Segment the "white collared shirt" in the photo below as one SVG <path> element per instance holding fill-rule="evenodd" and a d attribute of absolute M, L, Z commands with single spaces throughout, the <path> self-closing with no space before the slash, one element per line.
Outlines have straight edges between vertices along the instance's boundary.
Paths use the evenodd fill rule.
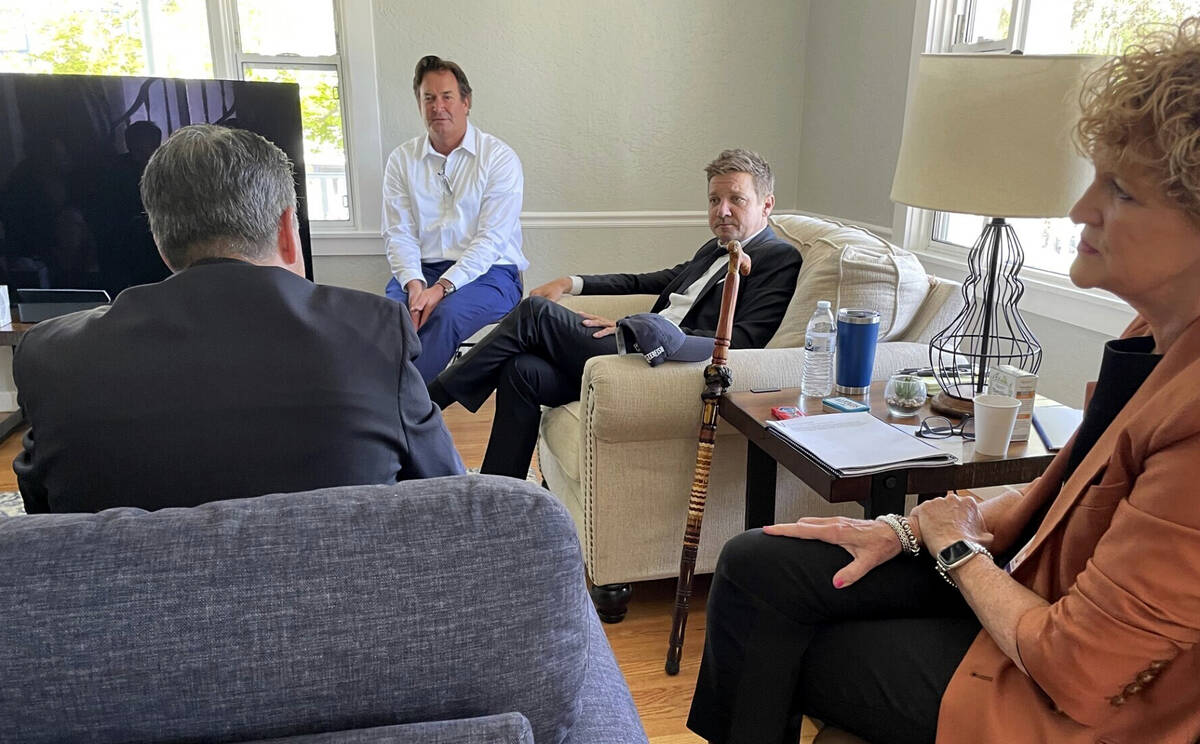
<path fill-rule="evenodd" d="M 432 148 L 427 133 L 398 146 L 389 156 L 384 175 L 383 196 L 384 205 L 383 226 L 385 249 L 392 274 L 403 288 L 412 279 L 423 281 L 421 262 L 452 260 L 456 262 L 442 275 L 458 289 L 479 277 L 495 264 L 508 264 L 524 271 L 529 264 L 522 251 L 522 236 L 519 218 L 522 206 L 523 178 L 521 164 L 515 152 L 499 139 L 480 131 L 469 122 L 462 143 L 445 157 Z"/>
<path fill-rule="evenodd" d="M 715 274 L 725 269 L 728 265 L 729 259 L 727 254 L 718 254 L 713 263 L 703 275 L 696 280 L 682 293 L 671 293 L 667 306 L 658 313 L 678 326 L 690 310 L 701 292 Z M 572 286 L 568 294 L 578 295 L 583 291 L 583 277 L 571 275 Z M 768 225 L 765 226 L 741 243 L 747 244 L 760 234 Z"/>

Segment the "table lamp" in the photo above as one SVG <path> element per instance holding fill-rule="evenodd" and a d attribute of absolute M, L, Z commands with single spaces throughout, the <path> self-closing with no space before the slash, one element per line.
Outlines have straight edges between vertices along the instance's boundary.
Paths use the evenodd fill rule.
<path fill-rule="evenodd" d="M 1025 257 L 1008 218 L 1064 217 L 1092 179 L 1092 164 L 1074 148 L 1070 134 L 1079 116 L 1079 88 L 1084 77 L 1102 61 L 1102 57 L 1083 55 L 922 54 L 915 89 L 907 110 L 890 199 L 908 206 L 991 217 L 968 254 L 968 275 L 963 283 L 964 307 L 957 317 L 930 341 L 930 364 L 942 391 L 931 404 L 938 410 L 959 415 L 972 412 L 972 397 L 985 389 L 987 371 L 995 365 L 1010 364 L 1035 373 L 1040 365 L 1042 349 L 1017 309 L 1024 287 L 1018 276 Z"/>

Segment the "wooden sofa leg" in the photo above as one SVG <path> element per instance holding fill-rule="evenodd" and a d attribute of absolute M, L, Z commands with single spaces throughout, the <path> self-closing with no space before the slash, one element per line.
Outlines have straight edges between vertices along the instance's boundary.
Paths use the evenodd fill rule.
<path fill-rule="evenodd" d="M 631 583 L 622 583 L 619 584 L 593 585 L 590 590 L 590 595 L 601 620 L 607 623 L 617 623 L 622 621 L 626 614 L 632 593 Z"/>

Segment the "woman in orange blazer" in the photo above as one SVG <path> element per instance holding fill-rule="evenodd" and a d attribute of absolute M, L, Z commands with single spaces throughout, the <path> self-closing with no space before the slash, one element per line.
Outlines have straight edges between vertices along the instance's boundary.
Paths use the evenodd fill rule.
<path fill-rule="evenodd" d="M 1083 228 L 1070 276 L 1079 287 L 1109 289 L 1139 313 L 1121 340 L 1109 342 L 1079 430 L 1036 483 L 983 502 L 954 494 L 920 504 L 906 521 L 895 515 L 882 521 L 812 518 L 747 533 L 726 544 L 710 589 L 705 652 L 688 726 L 713 742 L 795 742 L 802 712 L 834 723 L 876 742 L 1143 742 L 1189 744 L 1200 741 L 1200 360 L 1200 18 L 1193 18 L 1110 61 L 1088 81 L 1077 139 L 1095 163 L 1095 179 L 1070 213 Z M 941 577 L 931 556 L 941 555 Z"/>

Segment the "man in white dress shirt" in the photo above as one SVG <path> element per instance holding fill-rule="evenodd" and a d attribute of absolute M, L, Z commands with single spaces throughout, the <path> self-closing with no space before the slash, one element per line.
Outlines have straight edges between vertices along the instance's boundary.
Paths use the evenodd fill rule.
<path fill-rule="evenodd" d="M 489 323 L 495 322 L 512 310 L 522 296 L 520 272 L 527 267 L 519 219 L 522 205 L 523 179 L 521 164 L 515 152 L 502 141 L 475 128 L 468 120 L 472 91 L 466 75 L 456 63 L 430 55 L 417 62 L 412 87 L 428 132 L 397 147 L 388 158 L 383 185 L 385 247 L 392 275 L 384 293 L 390 298 L 407 305 L 423 347 L 415 365 L 427 383 L 446 366 L 461 342 Z"/>
<path fill-rule="evenodd" d="M 728 258 L 725 243 L 738 239 L 753 263 L 750 275 L 741 281 L 731 337 L 732 348 L 762 348 L 774 334 L 791 299 L 801 264 L 799 251 L 775 235 L 767 221 L 774 203 L 774 180 L 769 165 L 755 153 L 742 149 L 726 150 L 707 166 L 709 223 L 715 238 L 705 243 L 691 259 L 670 268 L 643 274 L 611 274 L 559 278 L 535 289 L 490 334 L 428 385 L 432 401 L 443 408 L 456 400 L 473 412 L 495 391 L 496 412 L 481 472 L 525 478 L 537 439 L 541 405 L 556 406 L 579 399 L 583 365 L 593 356 L 618 353 L 615 321 L 569 310 L 556 302 L 565 293 L 659 295 L 651 310 L 688 335 L 711 337 L 715 334 Z"/>

